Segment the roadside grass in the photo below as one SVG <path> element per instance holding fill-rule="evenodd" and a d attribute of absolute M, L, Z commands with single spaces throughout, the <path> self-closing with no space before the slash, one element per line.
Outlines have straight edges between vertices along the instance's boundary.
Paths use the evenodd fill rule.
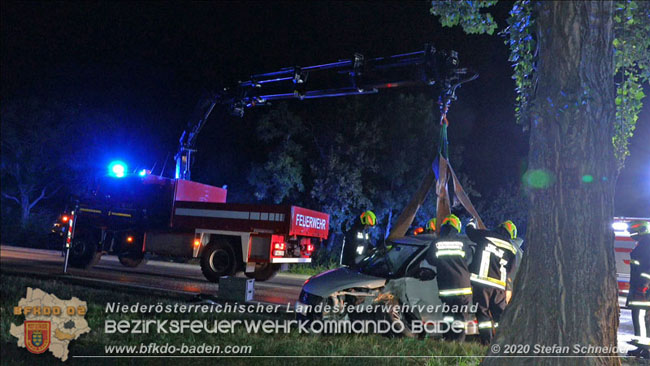
<path fill-rule="evenodd" d="M 486 348 L 475 343 L 456 343 L 427 339 L 422 340 L 389 337 L 377 335 L 327 335 L 301 334 L 295 329 L 286 334 L 247 333 L 243 327 L 237 327 L 233 333 L 208 334 L 204 333 L 159 334 L 154 331 L 147 334 L 105 334 L 104 329 L 105 319 L 124 320 L 147 319 L 195 319 L 211 321 L 229 319 L 277 319 L 279 315 L 228 313 L 158 314 L 106 314 L 106 302 L 118 302 L 122 304 L 171 305 L 182 302 L 170 297 L 152 296 L 140 293 L 109 290 L 69 284 L 59 280 L 45 280 L 29 278 L 16 275 L 0 274 L 1 283 L 0 296 L 0 354 L 3 365 L 8 359 L 12 365 L 49 365 L 62 363 L 48 352 L 41 355 L 30 354 L 26 349 L 16 347 L 16 339 L 9 334 L 10 324 L 21 325 L 24 317 L 13 315 L 13 308 L 26 293 L 26 287 L 39 288 L 64 300 L 75 296 L 88 303 L 88 311 L 86 318 L 92 330 L 69 344 L 70 356 L 65 365 L 155 365 L 172 362 L 176 363 L 240 365 L 256 364 L 271 365 L 352 365 L 356 366 L 394 364 L 409 364 L 435 366 L 450 365 L 479 365 L 480 357 L 454 357 L 459 356 L 479 356 L 486 354 Z M 229 345 L 252 346 L 250 356 L 198 358 L 172 358 L 167 355 L 152 355 L 158 358 L 138 358 L 130 356 L 119 358 L 82 358 L 73 356 L 92 355 L 100 356 L 105 355 L 105 345 L 138 345 L 151 343 L 175 345 L 218 345 L 224 347 Z M 302 358 L 267 358 L 259 356 L 297 356 Z M 455 356 L 446 358 L 435 358 L 435 356 Z M 289 315 L 283 314 L 279 316 L 287 319 Z"/>
<path fill-rule="evenodd" d="M 290 265 L 288 270 L 285 272 L 289 273 L 305 275 L 313 276 L 331 269 L 338 268 L 338 265 L 330 265 L 332 266 L 320 265 L 313 266 L 309 265 L 299 264 L 297 265 Z"/>

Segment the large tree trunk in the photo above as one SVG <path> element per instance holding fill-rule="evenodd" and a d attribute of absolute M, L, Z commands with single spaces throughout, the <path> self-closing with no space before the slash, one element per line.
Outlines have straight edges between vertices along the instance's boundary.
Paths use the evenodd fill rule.
<path fill-rule="evenodd" d="M 535 3 L 537 14 L 537 32 L 540 54 L 536 103 L 531 114 L 529 169 L 535 172 L 528 177 L 540 188 L 533 189 L 527 236 L 527 249 L 514 288 L 514 298 L 501 320 L 493 346 L 499 345 L 501 352 L 492 351 L 491 355 L 503 355 L 506 345 L 517 344 L 530 345 L 527 358 L 486 358 L 483 365 L 620 365 L 619 361 L 613 352 L 596 352 L 597 358 L 533 358 L 529 356 L 576 356 L 575 346 L 608 346 L 612 351 L 617 342 L 618 315 L 617 290 L 611 223 L 616 172 L 612 145 L 615 89 L 613 78 L 613 33 L 612 14 L 614 5 L 611 1 L 541 2 Z M 535 353 L 535 345 L 570 347 L 562 352 Z"/>

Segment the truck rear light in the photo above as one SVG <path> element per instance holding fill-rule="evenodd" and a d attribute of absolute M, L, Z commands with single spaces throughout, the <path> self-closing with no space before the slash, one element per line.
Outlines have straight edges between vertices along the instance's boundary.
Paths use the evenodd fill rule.
<path fill-rule="evenodd" d="M 284 251 L 286 248 L 286 244 L 284 243 L 274 243 L 273 245 L 273 249 L 276 250 Z"/>
<path fill-rule="evenodd" d="M 194 242 L 193 243 L 194 247 L 198 247 L 202 244 L 201 243 L 200 239 L 194 239 Z"/>
<path fill-rule="evenodd" d="M 273 252 L 273 256 L 277 257 L 281 257 L 284 256 L 285 252 L 286 251 L 280 250 L 274 250 Z"/>
<path fill-rule="evenodd" d="M 315 249 L 313 244 L 308 244 L 306 248 L 306 250 L 308 253 L 312 253 L 314 250 Z"/>
<path fill-rule="evenodd" d="M 133 238 L 132 236 L 127 236 L 126 240 L 128 244 L 129 243 L 132 243 L 134 239 Z"/>

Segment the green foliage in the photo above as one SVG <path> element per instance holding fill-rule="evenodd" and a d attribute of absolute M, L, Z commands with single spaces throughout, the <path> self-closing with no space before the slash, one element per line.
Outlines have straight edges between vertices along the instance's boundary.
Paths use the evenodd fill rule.
<path fill-rule="evenodd" d="M 615 73 L 618 77 L 617 86 L 615 131 L 612 141 L 619 168 L 623 166 L 625 159 L 629 154 L 628 142 L 633 133 L 637 119 L 642 107 L 642 101 L 645 96 L 641 87 L 650 81 L 650 5 L 649 1 L 622 0 L 616 2 L 613 19 L 615 37 L 613 44 L 615 51 Z M 536 60 L 538 52 L 535 36 L 535 21 L 532 10 L 533 4 L 530 0 L 519 0 L 514 3 L 509 15 L 507 28 L 500 33 L 507 37 L 506 43 L 510 49 L 509 61 L 513 64 L 513 78 L 516 83 L 517 100 L 515 110 L 517 121 L 527 127 L 527 118 L 534 95 L 536 84 Z M 479 14 L 479 8 L 495 5 L 496 1 L 479 2 L 467 1 L 432 1 L 431 13 L 440 16 L 440 21 L 443 26 L 452 26 L 460 24 L 467 33 L 485 33 L 492 34 L 493 29 L 486 27 L 487 19 L 493 19 L 487 14 Z"/>
<path fill-rule="evenodd" d="M 481 9 L 492 6 L 498 2 L 496 0 L 486 1 L 456 1 L 442 0 L 444 1 L 432 0 L 431 14 L 440 16 L 440 21 L 443 26 L 450 27 L 460 25 L 466 33 L 473 34 L 481 34 L 486 33 L 491 35 L 498 26 L 490 13 L 481 13 Z"/>
<path fill-rule="evenodd" d="M 520 184 L 512 183 L 501 188 L 494 194 L 489 196 L 489 200 L 484 200 L 477 205 L 482 218 L 486 225 L 491 228 L 495 227 L 506 220 L 512 220 L 518 228 L 518 235 L 524 238 L 526 229 L 529 204 L 529 200 L 526 196 L 527 191 Z"/>
<path fill-rule="evenodd" d="M 439 128 L 435 102 L 422 95 L 384 95 L 379 96 L 330 101 L 326 113 L 311 113 L 302 117 L 288 111 L 286 105 L 280 105 L 264 116 L 257 130 L 258 135 L 269 151 L 265 160 L 254 165 L 249 176 L 249 183 L 255 187 L 256 198 L 276 202 L 289 202 L 319 209 L 331 215 L 330 226 L 335 233 L 342 233 L 348 224 L 363 210 L 372 209 L 377 215 L 381 230 L 372 230 L 376 239 L 384 236 L 389 227 L 389 222 L 394 221 L 405 206 L 429 169 L 436 153 Z M 435 198 L 432 193 L 418 213 L 415 224 L 423 223 L 435 215 Z M 461 165 L 462 146 L 454 145 L 451 160 L 457 172 Z M 479 195 L 472 188 L 472 182 L 460 175 L 469 194 Z M 328 127 L 316 130 L 315 125 Z"/>
<path fill-rule="evenodd" d="M 274 203 L 279 203 L 291 196 L 293 192 L 304 192 L 302 177 L 306 168 L 303 164 L 304 155 L 301 144 L 294 139 L 304 133 L 302 120 L 296 115 L 287 110 L 286 104 L 281 104 L 279 108 L 272 110 L 261 118 L 257 128 L 257 134 L 261 141 L 272 147 L 268 155 L 268 159 L 265 163 L 254 165 L 248 178 L 249 182 L 255 189 L 254 194 L 258 199 L 270 198 Z"/>
<path fill-rule="evenodd" d="M 633 133 L 638 116 L 642 108 L 642 101 L 645 96 L 642 86 L 650 81 L 650 32 L 650 2 L 626 0 L 615 3 L 614 27 L 616 37 L 613 43 L 615 50 L 615 72 L 617 81 L 616 112 L 615 134 L 612 139 L 619 166 L 621 169 L 626 158 L 629 154 L 628 142 Z"/>
<path fill-rule="evenodd" d="M 514 3 L 507 21 L 508 26 L 501 34 L 507 37 L 506 43 L 510 49 L 509 61 L 513 64 L 513 73 L 512 78 L 515 80 L 517 93 L 515 111 L 517 122 L 527 126 L 524 122 L 527 116 L 530 101 L 532 100 L 535 86 L 534 72 L 536 67 L 535 60 L 537 55 L 536 42 L 533 36 L 534 28 L 534 20 L 531 14 L 531 5 L 529 0 L 519 0 Z"/>
<path fill-rule="evenodd" d="M 271 147 L 266 163 L 254 165 L 248 178 L 249 182 L 255 189 L 255 195 L 257 199 L 270 198 L 274 203 L 279 203 L 295 195 L 295 193 L 304 191 L 304 186 L 302 178 L 307 167 L 303 164 L 305 156 L 300 136 L 306 134 L 303 121 L 296 115 L 288 110 L 286 104 L 281 104 L 278 108 L 272 110 L 261 118 L 257 128 L 257 134 L 262 142 Z"/>

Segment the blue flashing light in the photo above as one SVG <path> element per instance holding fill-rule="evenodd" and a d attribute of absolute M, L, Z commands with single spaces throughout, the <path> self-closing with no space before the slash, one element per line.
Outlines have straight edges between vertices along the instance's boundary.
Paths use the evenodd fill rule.
<path fill-rule="evenodd" d="M 125 176 L 127 172 L 127 166 L 124 162 L 120 161 L 114 161 L 110 163 L 108 167 L 109 171 L 109 175 L 117 178 L 121 178 Z"/>
<path fill-rule="evenodd" d="M 139 171 L 138 174 L 140 177 L 144 177 L 145 176 L 149 173 L 148 170 L 144 169 L 143 169 Z"/>

